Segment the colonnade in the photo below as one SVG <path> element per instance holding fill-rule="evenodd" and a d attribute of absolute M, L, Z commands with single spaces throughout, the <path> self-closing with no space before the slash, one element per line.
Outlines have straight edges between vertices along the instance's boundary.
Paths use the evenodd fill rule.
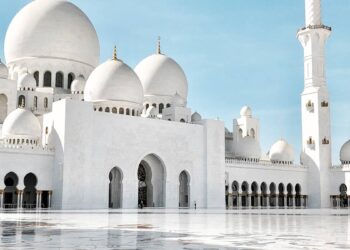
<path fill-rule="evenodd" d="M 51 191 L 36 190 L 35 195 L 35 200 L 31 203 L 27 203 L 23 201 L 24 194 L 24 190 L 16 190 L 15 192 L 11 192 L 13 196 L 15 193 L 15 197 L 12 197 L 12 202 L 6 202 L 5 196 L 6 192 L 4 190 L 0 190 L 0 208 L 7 208 L 28 209 L 32 209 L 51 208 L 52 195 L 52 191 L 50 190 Z M 46 200 L 47 201 L 43 202 L 43 194 L 47 195 Z"/>
<path fill-rule="evenodd" d="M 248 193 L 250 194 L 242 193 L 236 194 L 228 193 L 227 196 L 227 208 L 255 208 L 259 209 L 276 208 L 306 208 L 307 206 L 308 199 L 307 195 L 279 194 L 263 194 L 259 193 L 255 194 Z"/>
<path fill-rule="evenodd" d="M 349 208 L 350 202 L 350 196 L 346 195 L 347 196 L 341 195 L 331 195 L 330 198 L 330 203 L 332 208 Z"/>

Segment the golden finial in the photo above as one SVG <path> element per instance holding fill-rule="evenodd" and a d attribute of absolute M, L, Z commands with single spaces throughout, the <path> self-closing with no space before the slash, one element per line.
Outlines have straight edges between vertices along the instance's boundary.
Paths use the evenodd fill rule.
<path fill-rule="evenodd" d="M 111 59 L 115 60 L 119 60 L 117 58 L 117 50 L 116 46 L 114 46 L 113 53 L 113 58 Z"/>
<path fill-rule="evenodd" d="M 160 36 L 158 36 L 157 45 L 156 55 L 157 54 L 161 54 L 161 47 L 160 40 Z"/>

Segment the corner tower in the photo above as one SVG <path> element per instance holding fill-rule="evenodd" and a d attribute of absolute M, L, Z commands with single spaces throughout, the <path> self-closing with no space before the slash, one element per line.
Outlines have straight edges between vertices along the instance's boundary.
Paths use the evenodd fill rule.
<path fill-rule="evenodd" d="M 325 74 L 325 44 L 331 32 L 331 28 L 327 26 L 323 25 L 321 18 L 321 0 L 305 0 L 305 13 L 306 25 L 298 31 L 297 36 L 304 49 L 304 89 L 301 95 L 302 133 L 302 153 L 301 158 L 302 164 L 307 165 L 309 169 L 308 183 L 309 203 L 309 207 L 329 207 L 329 168 L 331 165 L 331 125 L 330 120 L 329 97 Z"/>

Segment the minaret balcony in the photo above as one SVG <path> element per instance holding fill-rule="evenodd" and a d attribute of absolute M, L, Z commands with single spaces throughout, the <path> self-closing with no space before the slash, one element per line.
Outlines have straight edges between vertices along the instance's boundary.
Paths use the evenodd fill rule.
<path fill-rule="evenodd" d="M 314 104 L 313 101 L 312 103 L 310 99 L 306 104 L 306 108 L 309 112 L 313 112 L 314 110 Z"/>
<path fill-rule="evenodd" d="M 319 25 L 309 25 L 305 27 L 300 28 L 298 31 L 298 32 L 303 31 L 307 29 L 324 29 L 330 31 L 332 31 L 332 28 L 328 26 L 321 24 Z"/>

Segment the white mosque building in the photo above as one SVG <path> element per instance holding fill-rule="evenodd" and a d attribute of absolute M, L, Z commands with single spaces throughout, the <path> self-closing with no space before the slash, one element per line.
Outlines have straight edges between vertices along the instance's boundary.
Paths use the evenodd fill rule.
<path fill-rule="evenodd" d="M 282 139 L 273 144 L 268 153 L 262 153 L 259 139 L 260 135 L 259 122 L 248 106 L 243 107 L 238 118 L 226 130 L 223 121 L 203 118 L 187 106 L 188 84 L 185 73 L 179 64 L 162 52 L 158 43 L 156 53 L 145 58 L 133 70 L 118 57 L 115 49 L 112 58 L 100 64 L 99 51 L 99 41 L 94 27 L 88 18 L 79 8 L 67 0 L 37 0 L 29 3 L 14 17 L 6 33 L 4 50 L 6 62 L 0 64 L 0 119 L 1 127 L 0 154 L 0 208 L 32 208 L 81 209 L 116 208 L 136 208 L 142 204 L 147 207 L 186 208 L 270 208 L 347 207 L 350 202 L 347 188 L 350 184 L 350 141 L 346 142 L 340 152 L 341 165 L 333 167 L 331 158 L 330 107 L 325 76 L 324 47 L 332 29 L 322 24 L 320 0 L 306 0 L 306 26 L 298 31 L 297 36 L 304 49 L 305 77 L 304 91 L 301 96 L 302 134 L 302 150 L 299 164 L 294 159 L 299 158 L 292 146 Z"/>

